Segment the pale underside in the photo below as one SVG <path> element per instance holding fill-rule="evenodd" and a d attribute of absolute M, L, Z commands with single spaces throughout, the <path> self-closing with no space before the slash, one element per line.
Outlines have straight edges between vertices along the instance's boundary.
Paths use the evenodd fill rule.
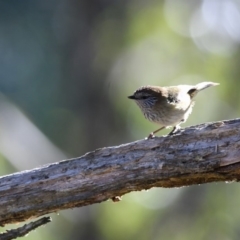
<path fill-rule="evenodd" d="M 142 104 L 137 101 L 136 102 L 145 116 L 145 118 L 160 125 L 161 126 L 165 127 L 176 126 L 186 121 L 190 114 L 191 114 L 194 103 L 188 94 L 187 94 L 183 91 L 177 95 L 178 102 L 169 102 L 166 98 L 165 102 L 161 102 L 161 104 L 155 104 L 154 106 L 144 107 L 143 108 Z M 186 90 L 190 88 L 190 86 L 186 86 Z"/>

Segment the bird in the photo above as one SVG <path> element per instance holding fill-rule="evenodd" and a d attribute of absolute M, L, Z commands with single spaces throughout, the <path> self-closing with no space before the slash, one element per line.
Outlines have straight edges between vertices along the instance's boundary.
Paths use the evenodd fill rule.
<path fill-rule="evenodd" d="M 149 134 L 148 139 L 154 138 L 156 133 L 164 129 L 172 126 L 173 128 L 169 135 L 172 135 L 176 133 L 181 129 L 180 124 L 184 123 L 188 118 L 192 111 L 194 104 L 193 98 L 197 95 L 200 91 L 210 87 L 219 85 L 219 83 L 209 82 L 202 82 L 195 85 L 181 85 L 164 87 L 158 86 L 151 86 L 149 85 L 141 87 L 134 92 L 131 96 L 128 96 L 128 98 L 134 100 L 137 104 L 141 110 L 146 119 L 152 122 L 159 124 L 161 127 L 154 131 Z"/>

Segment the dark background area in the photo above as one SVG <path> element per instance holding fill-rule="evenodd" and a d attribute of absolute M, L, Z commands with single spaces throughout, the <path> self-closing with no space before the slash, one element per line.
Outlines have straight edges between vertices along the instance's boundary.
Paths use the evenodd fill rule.
<path fill-rule="evenodd" d="M 159 126 L 145 120 L 137 106 L 126 98 L 142 85 L 161 85 L 195 84 L 202 81 L 220 82 L 218 87 L 208 89 L 197 96 L 194 110 L 188 121 L 183 126 L 193 125 L 209 121 L 214 121 L 239 117 L 240 29 L 240 4 L 238 0 L 197 0 L 191 1 L 157 0 L 143 1 L 65 0 L 0 1 L 0 174 L 4 175 L 72 157 L 76 157 L 97 148 L 117 145 L 144 138 Z M 94 240 L 129 239 L 150 240 L 165 239 L 216 239 L 220 240 L 239 239 L 240 235 L 239 227 L 240 213 L 239 208 L 240 196 L 238 183 L 213 183 L 211 184 L 174 189 L 155 189 L 127 194 L 120 203 L 115 204 L 110 201 L 99 204 L 52 214 L 53 222 L 29 234 L 28 239 L 41 240 L 89 239 Z M 10 225 L 6 228 L 15 228 L 20 225 Z M 159 135 L 169 132 L 165 131 Z"/>

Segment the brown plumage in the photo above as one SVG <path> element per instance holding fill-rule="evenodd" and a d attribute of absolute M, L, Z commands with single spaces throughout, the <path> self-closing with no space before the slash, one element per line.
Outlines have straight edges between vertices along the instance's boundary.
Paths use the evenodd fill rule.
<path fill-rule="evenodd" d="M 135 91 L 133 95 L 127 97 L 134 100 L 140 108 L 146 118 L 151 121 L 161 125 L 161 128 L 158 129 L 150 134 L 147 138 L 153 138 L 155 133 L 167 127 L 172 126 L 174 127 L 170 134 L 174 134 L 180 127 L 180 124 L 186 121 L 190 114 L 194 105 L 193 98 L 198 92 L 209 87 L 218 85 L 218 83 L 208 82 L 203 82 L 194 86 L 188 85 L 182 85 L 166 87 L 152 86 L 146 86 L 142 87 Z"/>

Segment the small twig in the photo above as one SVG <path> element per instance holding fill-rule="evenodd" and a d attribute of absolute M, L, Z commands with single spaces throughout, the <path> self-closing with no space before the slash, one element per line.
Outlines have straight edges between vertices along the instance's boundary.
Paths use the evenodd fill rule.
<path fill-rule="evenodd" d="M 37 228 L 50 222 L 51 222 L 51 218 L 49 217 L 44 217 L 40 219 L 39 220 L 28 223 L 23 226 L 16 229 L 7 230 L 7 232 L 3 233 L 0 234 L 0 240 L 10 240 L 15 239 L 19 237 L 25 236 L 27 234 L 31 231 Z"/>

